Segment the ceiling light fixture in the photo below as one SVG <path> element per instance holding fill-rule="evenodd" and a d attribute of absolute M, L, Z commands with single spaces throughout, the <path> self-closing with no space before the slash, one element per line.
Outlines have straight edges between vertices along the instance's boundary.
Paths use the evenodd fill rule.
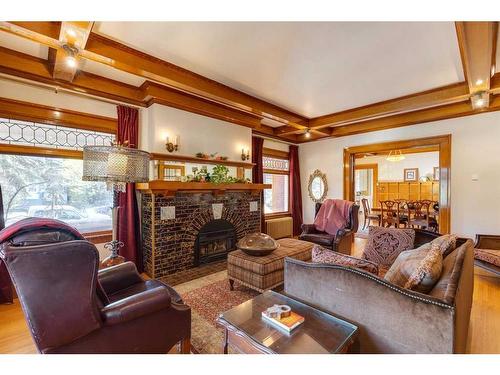
<path fill-rule="evenodd" d="M 479 79 L 476 81 L 476 85 L 482 85 L 484 81 L 481 79 Z"/>
<path fill-rule="evenodd" d="M 307 128 L 304 134 L 305 137 L 309 139 L 311 137 L 311 133 L 309 128 Z"/>
<path fill-rule="evenodd" d="M 405 157 L 402 153 L 401 150 L 391 150 L 389 154 L 386 159 L 388 161 L 393 162 L 397 162 L 401 161 L 405 159 Z"/>
<path fill-rule="evenodd" d="M 67 65 L 71 68 L 76 68 L 77 66 L 77 59 L 76 57 L 78 53 L 79 52 L 77 48 L 68 44 L 64 44 L 62 47 L 66 54 L 67 55 L 65 60 Z"/>
<path fill-rule="evenodd" d="M 77 35 L 74 29 L 67 29 L 66 32 L 67 35 L 74 38 Z"/>
<path fill-rule="evenodd" d="M 479 109 L 484 108 L 487 104 L 488 93 L 485 91 L 481 91 L 476 93 L 471 96 L 471 100 L 473 109 Z"/>

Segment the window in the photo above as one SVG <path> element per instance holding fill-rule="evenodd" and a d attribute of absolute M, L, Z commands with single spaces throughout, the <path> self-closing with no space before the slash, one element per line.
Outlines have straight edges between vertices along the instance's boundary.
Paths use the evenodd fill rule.
<path fill-rule="evenodd" d="M 289 161 L 286 159 L 270 156 L 263 156 L 264 176 L 264 184 L 272 184 L 272 189 L 264 189 L 264 213 L 268 214 L 289 213 Z"/>
<path fill-rule="evenodd" d="M 0 184 L 2 188 L 6 225 L 9 225 L 23 218 L 30 217 L 44 217 L 57 219 L 63 221 L 85 233 L 110 230 L 112 226 L 111 214 L 112 198 L 112 191 L 108 191 L 105 183 L 82 181 L 83 160 L 79 159 L 59 157 L 45 157 L 40 150 L 40 156 L 29 156 L 8 154 L 9 148 L 14 145 L 30 148 L 30 154 L 39 147 L 47 148 L 79 150 L 86 145 L 107 144 L 114 140 L 114 136 L 109 134 L 30 122 L 0 119 Z"/>

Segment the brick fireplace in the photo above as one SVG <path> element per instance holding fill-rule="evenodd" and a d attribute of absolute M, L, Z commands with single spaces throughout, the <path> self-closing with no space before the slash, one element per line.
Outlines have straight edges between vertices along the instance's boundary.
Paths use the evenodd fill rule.
<path fill-rule="evenodd" d="M 213 260 L 223 259 L 229 251 L 234 249 L 237 241 L 247 234 L 260 231 L 260 221 L 261 209 L 260 194 L 250 190 L 242 191 L 208 192 L 176 192 L 174 195 L 145 190 L 140 194 L 143 257 L 145 272 L 151 277 L 156 278 L 169 275 L 207 263 Z"/>

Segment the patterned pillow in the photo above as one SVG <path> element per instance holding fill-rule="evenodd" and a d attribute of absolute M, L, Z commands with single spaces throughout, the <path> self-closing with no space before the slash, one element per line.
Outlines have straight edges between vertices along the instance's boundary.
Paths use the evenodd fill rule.
<path fill-rule="evenodd" d="M 423 293 L 427 293 L 431 291 L 434 286 L 439 280 L 443 266 L 443 255 L 438 244 L 434 244 L 420 263 L 410 276 L 404 286 L 404 288 L 417 291 Z"/>
<path fill-rule="evenodd" d="M 500 267 L 500 251 L 498 250 L 482 249 L 474 249 L 474 258 L 477 260 L 483 261 L 489 263 L 498 267 Z"/>
<path fill-rule="evenodd" d="M 414 245 L 415 233 L 414 229 L 406 229 L 390 228 L 370 226 L 367 244 L 364 250 L 362 258 L 373 262 L 383 266 L 391 266 L 400 253 L 403 251 L 412 249 Z"/>
<path fill-rule="evenodd" d="M 375 263 L 365 260 L 358 258 L 353 257 L 340 253 L 324 248 L 318 245 L 314 245 L 312 251 L 312 262 L 317 263 L 324 263 L 333 264 L 357 268 L 378 275 L 378 267 Z"/>
<path fill-rule="evenodd" d="M 456 246 L 456 242 L 457 236 L 455 235 L 447 234 L 439 237 L 435 239 L 430 242 L 431 246 L 435 244 L 437 244 L 438 245 L 443 256 L 443 258 L 445 257 L 454 250 L 455 250 Z"/>

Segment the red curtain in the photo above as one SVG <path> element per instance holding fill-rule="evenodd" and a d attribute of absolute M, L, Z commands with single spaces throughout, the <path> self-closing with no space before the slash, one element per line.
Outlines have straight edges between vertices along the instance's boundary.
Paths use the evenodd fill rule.
<path fill-rule="evenodd" d="M 142 252 L 140 244 L 140 232 L 139 225 L 140 221 L 136 196 L 135 185 L 134 183 L 127 184 L 125 192 L 120 192 L 118 198 L 119 209 L 118 214 L 118 224 L 117 239 L 124 243 L 124 247 L 120 249 L 120 254 L 127 260 L 135 263 L 140 273 L 143 271 Z M 134 148 L 138 148 L 138 109 L 122 106 L 117 106 L 118 118 L 117 142 L 121 144 L 128 143 L 128 147 Z"/>
<path fill-rule="evenodd" d="M 298 150 L 298 146 L 290 145 L 289 150 L 289 166 L 290 170 L 289 185 L 290 196 L 292 217 L 293 219 L 293 234 L 298 236 L 301 232 L 301 226 L 303 221 L 302 210 L 302 203 L 301 186 L 300 171 Z"/>
<path fill-rule="evenodd" d="M 264 139 L 257 137 L 252 137 L 252 161 L 255 165 L 252 170 L 252 183 L 263 183 L 263 145 Z M 266 229 L 264 213 L 264 206 L 263 191 L 261 194 L 261 232 L 265 233 Z"/>
<path fill-rule="evenodd" d="M 0 262 L 0 303 L 13 303 L 13 295 L 12 284 L 8 273 L 5 265 L 1 259 Z M 5 227 L 4 217 L 3 202 L 1 186 L 0 187 L 0 231 Z"/>

